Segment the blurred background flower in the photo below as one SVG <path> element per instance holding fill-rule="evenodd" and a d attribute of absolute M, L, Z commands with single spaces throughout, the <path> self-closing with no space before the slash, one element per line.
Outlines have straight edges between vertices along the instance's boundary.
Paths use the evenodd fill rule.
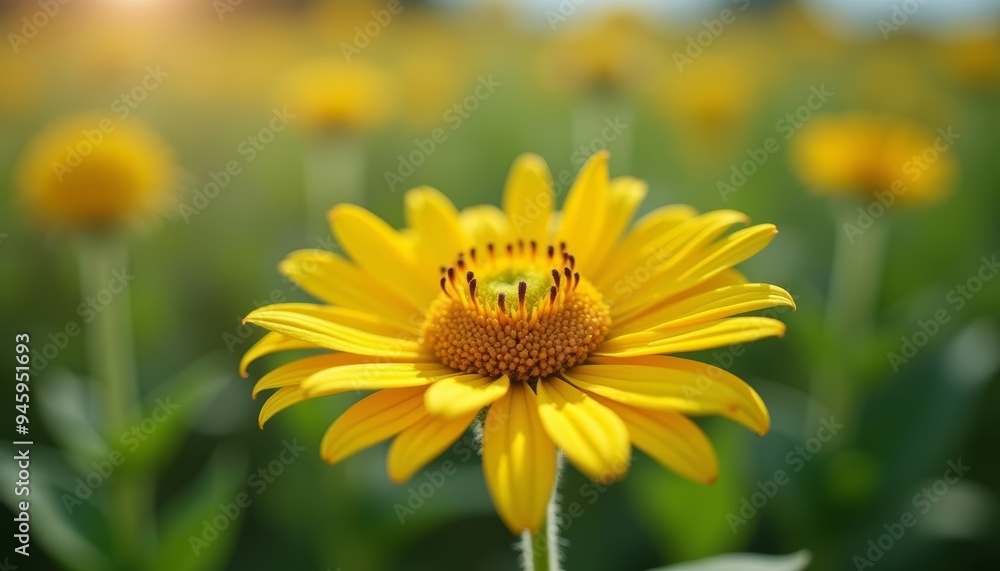
<path fill-rule="evenodd" d="M 111 117 L 90 113 L 60 120 L 50 125 L 30 142 L 20 163 L 18 176 L 22 197 L 32 215 L 48 223 L 76 228 L 98 230 L 124 223 L 141 221 L 162 211 L 169 202 L 177 174 L 173 161 L 173 153 L 157 135 L 137 122 L 117 123 Z"/>
<path fill-rule="evenodd" d="M 798 311 L 768 315 L 788 324 L 789 336 L 692 355 L 746 379 L 769 405 L 773 430 L 761 439 L 714 419 L 697 419 L 720 453 L 719 480 L 709 487 L 687 482 L 637 456 L 625 481 L 611 487 L 570 472 L 561 483 L 568 568 L 645 569 L 725 553 L 812 553 L 811 569 L 996 568 L 1000 467 L 996 455 L 1000 321 L 997 146 L 1000 4 L 985 1 L 851 2 L 792 0 L 699 2 L 334 0 L 95 0 L 88 2 L 2 3 L 0 114 L 0 245 L 5 275 L 0 291 L 7 328 L 32 335 L 33 561 L 40 569 L 510 569 L 516 557 L 483 483 L 475 435 L 470 433 L 403 487 L 385 477 L 385 450 L 376 447 L 333 469 L 316 459 L 322 433 L 354 398 L 313 400 L 291 409 L 259 432 L 247 382 L 235 373 L 239 358 L 259 337 L 239 319 L 263 304 L 306 301 L 307 293 L 268 267 L 300 247 L 341 253 L 324 217 L 334 202 L 359 202 L 395 228 L 404 226 L 403 191 L 423 184 L 447 190 L 463 225 L 483 240 L 510 232 L 502 210 L 471 205 L 500 204 L 508 166 L 525 151 L 547 157 L 557 210 L 587 156 L 609 149 L 612 178 L 627 173 L 650 184 L 639 216 L 665 204 L 688 203 L 700 211 L 733 209 L 782 228 L 767 252 L 741 268 L 792 291 Z M 68 174 L 57 166 L 105 117 L 116 127 Z M 152 213 L 160 222 L 96 245 L 75 229 L 130 226 Z M 107 399 L 108 381 L 123 372 L 134 381 L 127 399 Z M 105 355 L 100 330 L 115 322 L 121 354 Z M 129 278 L 125 293 L 111 293 L 114 271 Z M 281 354 L 262 356 L 269 370 L 288 362 Z M 15 496 L 6 487 L 4 517 L 13 517 Z M 166 399 L 179 407 L 167 418 L 155 410 Z M 123 460 L 106 476 L 112 452 Z M 898 180 L 908 191 L 887 196 Z"/>

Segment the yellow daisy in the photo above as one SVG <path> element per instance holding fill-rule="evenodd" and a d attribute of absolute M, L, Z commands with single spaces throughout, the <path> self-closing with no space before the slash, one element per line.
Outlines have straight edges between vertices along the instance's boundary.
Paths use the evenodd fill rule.
<path fill-rule="evenodd" d="M 733 316 L 770 307 L 795 306 L 788 292 L 773 285 L 750 283 L 732 267 L 762 250 L 777 234 L 774 225 L 757 225 L 727 233 L 734 226 L 748 222 L 744 213 L 726 210 L 699 215 L 688 206 L 665 206 L 628 225 L 646 192 L 646 184 L 629 176 L 609 180 L 606 151 L 589 159 L 568 194 L 561 216 L 556 216 L 550 172 L 542 159 L 529 153 L 516 159 L 506 184 L 502 209 L 481 205 L 460 211 L 439 191 L 425 187 L 410 190 L 405 199 L 408 228 L 398 232 L 370 212 L 353 205 L 339 205 L 328 213 L 332 230 L 349 257 L 318 250 L 295 251 L 279 265 L 282 272 L 324 303 L 289 303 L 262 307 L 250 313 L 245 320 L 271 330 L 242 359 L 241 372 L 255 359 L 277 351 L 320 348 L 331 351 L 283 365 L 260 378 L 253 393 L 276 388 L 259 413 L 261 425 L 283 409 L 307 399 L 358 390 L 375 392 L 351 407 L 330 426 L 321 443 L 321 455 L 330 464 L 391 437 L 387 468 L 391 479 L 401 484 L 451 445 L 481 415 L 484 476 L 497 511 L 512 532 L 539 531 L 556 480 L 558 448 L 585 475 L 605 483 L 622 478 L 628 470 L 633 445 L 686 478 L 708 483 L 717 477 L 717 461 L 708 439 L 688 415 L 721 414 L 763 435 L 769 428 L 768 411 L 752 388 L 728 372 L 706 364 L 667 355 L 736 344 L 785 333 L 784 324 L 771 318 Z"/>
<path fill-rule="evenodd" d="M 17 175 L 22 199 L 31 215 L 47 223 L 81 229 L 102 229 L 122 223 L 138 223 L 162 210 L 172 198 L 170 193 L 175 183 L 176 173 L 172 150 L 152 131 L 135 119 L 116 121 L 98 114 L 82 114 L 57 121 L 44 130 L 30 142 L 20 163 Z"/>
<path fill-rule="evenodd" d="M 395 107 L 394 91 L 386 73 L 379 67 L 363 61 L 346 62 L 338 59 L 319 59 L 300 64 L 289 73 L 281 87 L 281 95 L 303 125 L 318 132 L 357 131 L 375 130 L 385 125 L 390 119 Z"/>
<path fill-rule="evenodd" d="M 942 200 L 953 190 L 957 172 L 956 161 L 949 150 L 952 142 L 948 130 L 933 131 L 910 121 L 883 116 L 855 112 L 842 115 L 822 115 L 813 118 L 796 137 L 792 146 L 792 163 L 798 177 L 813 190 L 822 194 L 857 193 L 872 199 L 885 194 L 908 206 L 920 206 Z"/>

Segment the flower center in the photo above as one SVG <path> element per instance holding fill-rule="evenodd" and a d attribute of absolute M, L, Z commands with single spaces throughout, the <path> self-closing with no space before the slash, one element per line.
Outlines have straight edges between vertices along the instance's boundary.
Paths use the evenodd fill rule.
<path fill-rule="evenodd" d="M 610 314 L 598 291 L 574 269 L 576 260 L 563 243 L 559 247 L 549 246 L 542 252 L 533 240 L 526 246 L 524 242 L 506 245 L 505 251 L 498 251 L 491 242 L 483 253 L 471 248 L 467 255 L 460 253 L 454 266 L 442 268 L 441 288 L 443 293 L 431 304 L 423 330 L 423 340 L 444 364 L 461 371 L 495 377 L 506 375 L 513 380 L 525 381 L 554 374 L 580 363 L 603 341 L 610 325 Z"/>

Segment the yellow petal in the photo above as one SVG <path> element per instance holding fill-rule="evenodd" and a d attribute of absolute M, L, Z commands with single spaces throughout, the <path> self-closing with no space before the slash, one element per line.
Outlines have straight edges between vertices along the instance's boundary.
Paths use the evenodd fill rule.
<path fill-rule="evenodd" d="M 702 256 L 697 263 L 689 267 L 677 280 L 682 281 L 692 276 L 699 276 L 702 280 L 704 275 L 713 275 L 719 271 L 733 266 L 751 257 L 765 248 L 779 232 L 773 224 L 760 224 L 735 232 L 716 243 Z"/>
<path fill-rule="evenodd" d="M 465 209 L 459 214 L 460 221 L 472 244 L 482 247 L 489 243 L 500 244 L 505 244 L 513 238 L 512 231 L 508 217 L 504 212 L 492 205 L 480 205 Z"/>
<path fill-rule="evenodd" d="M 691 207 L 684 205 L 672 205 L 657 209 L 640 218 L 625 237 L 614 247 L 611 254 L 606 259 L 599 272 L 595 273 L 595 285 L 602 286 L 610 283 L 608 276 L 621 276 L 626 272 L 626 268 L 635 267 L 639 259 L 649 250 L 649 245 L 682 223 L 695 217 L 697 212 Z"/>
<path fill-rule="evenodd" d="M 314 397 L 356 390 L 390 389 L 423 386 L 430 384 L 443 377 L 454 375 L 455 371 L 437 362 L 379 362 L 342 366 L 319 371 L 303 381 L 300 386 L 310 397 Z"/>
<path fill-rule="evenodd" d="M 682 221 L 633 251 L 625 253 L 623 262 L 612 270 L 605 270 L 608 277 L 601 281 L 600 286 L 613 306 L 629 307 L 629 303 L 643 300 L 669 286 L 676 284 L 676 274 L 688 266 L 697 262 L 697 254 L 733 225 L 747 222 L 746 215 L 738 211 L 720 210 Z M 607 281 L 612 278 L 617 280 L 612 284 Z"/>
<path fill-rule="evenodd" d="M 720 415 L 745 425 L 759 434 L 765 434 L 769 428 L 769 415 L 763 402 L 754 390 L 742 380 L 723 369 L 695 361 L 665 356 L 643 356 L 626 358 L 592 357 L 588 365 L 576 366 L 562 375 L 579 388 L 628 405 L 659 410 L 669 410 L 698 415 Z"/>
<path fill-rule="evenodd" d="M 598 241 L 604 239 L 602 234 L 609 198 L 608 161 L 610 154 L 606 151 L 600 151 L 592 156 L 583 167 L 569 191 L 563 208 L 561 222 L 557 236 L 557 241 L 566 241 L 569 251 L 575 255 L 579 268 L 584 264 L 594 250 Z"/>
<path fill-rule="evenodd" d="M 423 405 L 423 387 L 405 388 L 379 391 L 363 399 L 349 408 L 328 429 L 321 442 L 321 456 L 327 462 L 333 464 L 359 451 L 389 438 L 408 428 L 425 416 Z"/>
<path fill-rule="evenodd" d="M 631 441 L 635 446 L 666 467 L 691 480 L 707 484 L 715 481 L 718 474 L 718 462 L 713 446 L 702 430 L 693 422 L 682 414 L 670 411 L 644 409 L 624 404 L 594 395 L 593 398 L 611 410 L 623 420 L 628 430 Z"/>
<path fill-rule="evenodd" d="M 663 272 L 639 289 L 638 294 L 616 308 L 618 317 L 629 315 L 634 312 L 643 312 L 649 307 L 673 296 L 753 256 L 769 244 L 777 233 L 775 226 L 768 224 L 763 224 L 741 230 L 723 238 L 709 246 L 696 250 L 685 263 L 662 268 Z"/>
<path fill-rule="evenodd" d="M 388 472 L 391 479 L 398 484 L 404 483 L 430 461 L 442 453 L 464 433 L 479 411 L 473 411 L 451 419 L 430 415 L 426 416 L 399 434 L 390 446 L 388 456 Z"/>
<path fill-rule="evenodd" d="M 264 375 L 256 384 L 253 389 L 252 395 L 253 399 L 262 391 L 292 385 L 296 385 L 306 378 L 317 372 L 328 368 L 350 364 L 362 363 L 372 359 L 371 357 L 357 355 L 349 353 L 335 353 L 333 354 L 326 354 L 300 359 L 277 368 Z"/>
<path fill-rule="evenodd" d="M 490 407 L 483 428 L 483 451 L 482 464 L 485 478 L 490 495 L 500 517 L 513 533 L 519 534 L 524 530 L 534 533 L 540 530 L 545 519 L 548 502 L 554 490 L 556 475 L 556 449 L 539 420 L 536 396 L 524 382 L 512 383 L 509 392 Z"/>
<path fill-rule="evenodd" d="M 665 329 L 699 324 L 748 312 L 777 306 L 796 307 L 790 294 L 782 288 L 767 284 L 742 284 L 721 288 L 685 298 L 672 303 L 661 304 L 615 322 L 610 338 L 651 329 Z"/>
<path fill-rule="evenodd" d="M 415 338 L 402 338 L 397 329 L 384 323 L 372 316 L 344 308 L 308 304 L 290 303 L 265 306 L 251 312 L 244 320 L 279 333 L 325 348 L 365 355 L 392 357 L 420 357 L 423 353 L 421 346 Z"/>
<path fill-rule="evenodd" d="M 633 333 L 610 339 L 600 345 L 594 355 L 616 356 L 620 357 L 691 352 L 749 342 L 772 336 L 782 337 L 787 327 L 782 322 L 774 319 L 761 317 L 731 317 L 694 325 L 650 330 Z"/>
<path fill-rule="evenodd" d="M 330 224 L 338 241 L 355 263 L 384 285 L 417 307 L 424 307 L 438 295 L 437 267 L 420 263 L 409 245 L 402 236 L 374 214 L 358 206 L 345 204 L 333 208 L 329 213 Z"/>
<path fill-rule="evenodd" d="M 457 210 L 450 200 L 434 188 L 424 186 L 408 191 L 405 196 L 405 208 L 407 224 L 414 232 L 416 252 L 418 263 L 425 263 L 434 268 L 444 265 L 453 265 L 459 252 L 466 251 L 470 247 L 465 232 L 459 222 Z"/>
<path fill-rule="evenodd" d="M 277 352 L 289 350 L 302 349 L 316 349 L 320 348 L 318 345 L 299 339 L 291 337 L 275 332 L 268 332 L 265 336 L 248 349 L 241 359 L 239 370 L 240 375 L 245 378 L 247 377 L 247 368 L 250 363 L 263 356 Z"/>
<path fill-rule="evenodd" d="M 503 195 L 503 209 L 510 221 L 513 236 L 527 241 L 534 240 L 543 245 L 550 241 L 549 223 L 554 206 L 553 184 L 548 166 L 542 158 L 535 154 L 525 153 L 516 159 L 509 173 Z"/>
<path fill-rule="evenodd" d="M 607 483 L 621 479 L 627 473 L 631 457 L 631 447 L 627 429 L 624 423 L 616 414 L 576 388 L 560 379 L 553 377 L 538 382 L 539 415 L 548 434 L 578 469 L 595 481 Z"/>
<path fill-rule="evenodd" d="M 338 255 L 324 250 L 312 249 L 292 252 L 279 265 L 279 271 L 306 292 L 324 302 L 362 311 L 387 320 L 403 330 L 414 330 L 414 316 L 418 314 L 415 306 L 398 295 L 352 263 Z"/>
<path fill-rule="evenodd" d="M 273 393 L 264 403 L 259 413 L 258 420 L 259 426 L 262 428 L 267 421 L 279 412 L 289 407 L 299 403 L 310 398 L 297 386 L 286 386 Z"/>
<path fill-rule="evenodd" d="M 461 375 L 442 379 L 429 386 L 425 394 L 425 404 L 429 413 L 443 416 L 447 418 L 454 418 L 470 412 L 475 412 L 504 396 L 509 389 L 510 381 L 506 375 L 496 379 L 487 378 L 479 375 Z"/>
<path fill-rule="evenodd" d="M 645 181 L 629 177 L 620 177 L 610 181 L 608 205 L 602 235 L 602 239 L 597 241 L 585 265 L 586 271 L 601 267 L 606 257 L 614 247 L 622 233 L 627 227 L 639 206 L 646 196 L 648 187 Z"/>

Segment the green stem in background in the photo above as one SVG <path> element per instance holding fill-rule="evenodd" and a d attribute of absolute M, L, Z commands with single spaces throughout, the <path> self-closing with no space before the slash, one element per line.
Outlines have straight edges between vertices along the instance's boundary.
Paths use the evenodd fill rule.
<path fill-rule="evenodd" d="M 862 230 L 859 225 L 856 203 L 852 202 L 851 206 L 839 205 L 834 216 L 837 222 L 835 244 L 825 318 L 826 331 L 835 338 L 844 335 L 862 344 L 867 343 L 874 331 L 877 296 L 880 287 L 889 233 L 889 217 L 884 217 L 873 221 L 869 228 Z"/>
<path fill-rule="evenodd" d="M 365 152 L 363 141 L 357 137 L 349 134 L 321 136 L 315 139 L 307 151 L 305 159 L 305 181 L 307 216 L 310 242 L 317 237 L 329 234 L 325 213 L 338 203 L 347 202 L 366 206 L 365 179 Z"/>
<path fill-rule="evenodd" d="M 82 295 L 85 304 L 95 309 L 92 320 L 86 328 L 86 341 L 91 374 L 100 382 L 103 398 L 103 414 L 105 437 L 114 443 L 138 410 L 139 402 L 131 325 L 129 291 L 127 286 L 113 280 L 115 272 L 125 272 L 127 265 L 127 247 L 117 236 L 109 235 L 87 236 L 81 241 L 79 257 Z M 120 470 L 108 479 L 111 502 L 110 523 L 116 548 L 123 568 L 135 568 L 143 551 L 142 541 L 145 528 L 149 497 L 147 488 L 133 471 Z"/>
<path fill-rule="evenodd" d="M 858 206 L 866 207 L 867 203 L 847 202 L 834 205 L 835 242 L 824 323 L 825 345 L 837 353 L 826 355 L 823 365 L 813 378 L 812 393 L 833 412 L 842 415 L 849 425 L 848 433 L 853 425 L 853 400 L 860 381 L 860 372 L 851 359 L 863 354 L 874 336 L 878 293 L 880 288 L 891 222 L 887 216 L 877 219 L 866 229 L 861 229 L 858 219 Z M 806 422 L 815 422 L 822 414 L 818 411 L 809 411 Z"/>
<path fill-rule="evenodd" d="M 561 559 L 559 531 L 558 527 L 559 517 L 558 489 L 564 463 L 563 454 L 558 452 L 556 478 L 546 513 L 546 518 L 538 532 L 533 535 L 527 531 L 522 532 L 519 548 L 522 558 L 522 567 L 527 571 L 561 571 Z"/>
<path fill-rule="evenodd" d="M 572 119 L 573 150 L 571 160 L 585 160 L 593 153 L 605 148 L 613 149 L 612 156 L 617 170 L 629 171 L 630 167 L 632 148 L 633 112 L 630 103 L 619 94 L 601 91 L 591 93 L 580 100 L 574 111 Z"/>

